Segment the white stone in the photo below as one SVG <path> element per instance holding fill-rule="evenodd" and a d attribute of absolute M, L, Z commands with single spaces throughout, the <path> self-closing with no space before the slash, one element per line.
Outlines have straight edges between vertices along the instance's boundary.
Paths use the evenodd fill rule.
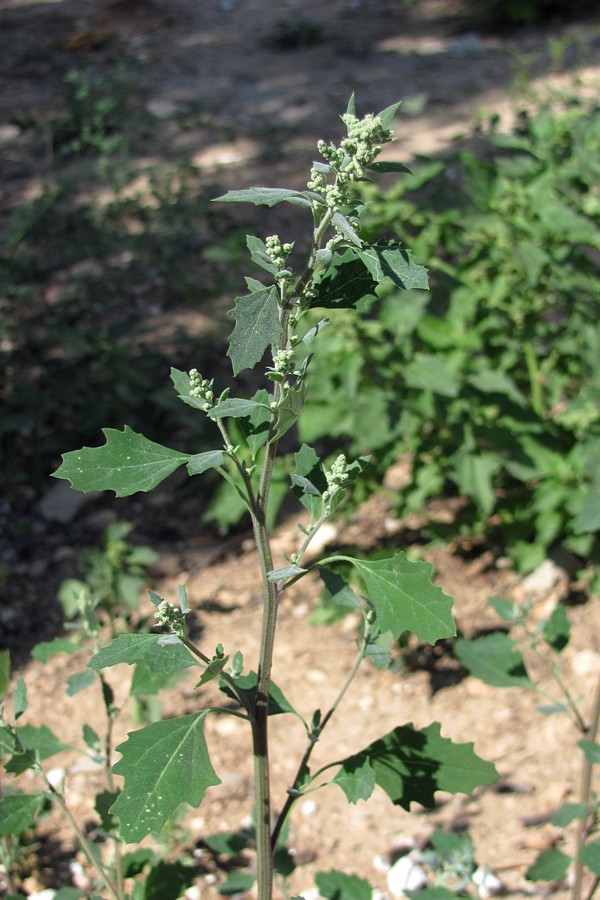
<path fill-rule="evenodd" d="M 477 868 L 472 877 L 472 881 L 478 888 L 478 895 L 482 900 L 498 894 L 503 891 L 503 886 L 501 882 L 487 866 L 482 866 Z"/>
<path fill-rule="evenodd" d="M 313 800 L 307 800 L 302 803 L 301 808 L 302 814 L 307 817 L 312 816 L 316 813 L 318 807 L 316 802 Z"/>
<path fill-rule="evenodd" d="M 522 588 L 525 593 L 530 595 L 537 596 L 544 595 L 555 587 L 565 576 L 564 570 L 559 567 L 551 560 L 547 559 L 533 572 L 522 581 Z"/>
<path fill-rule="evenodd" d="M 52 889 L 46 889 L 41 891 L 32 893 L 28 895 L 31 900 L 52 900 L 56 895 L 56 891 Z"/>
<path fill-rule="evenodd" d="M 64 791 L 65 769 L 63 768 L 57 767 L 50 769 L 47 773 L 47 778 L 51 785 L 57 790 Z"/>
<path fill-rule="evenodd" d="M 572 669 L 575 674 L 582 677 L 594 675 L 600 672 L 600 654 L 591 650 L 581 650 L 574 655 L 572 661 Z"/>
<path fill-rule="evenodd" d="M 410 852 L 409 854 L 397 860 L 391 868 L 387 877 L 387 881 L 388 887 L 393 896 L 399 897 L 403 895 L 406 890 L 420 890 L 427 885 L 427 876 L 424 869 L 421 867 Z"/>

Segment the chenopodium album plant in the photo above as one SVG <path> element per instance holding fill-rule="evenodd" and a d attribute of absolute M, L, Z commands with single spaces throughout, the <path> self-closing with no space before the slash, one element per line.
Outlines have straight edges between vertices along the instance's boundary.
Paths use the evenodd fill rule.
<path fill-rule="evenodd" d="M 198 807 L 208 789 L 221 783 L 205 745 L 204 724 L 210 713 L 234 715 L 248 722 L 255 768 L 254 831 L 257 889 L 260 900 L 272 897 L 275 850 L 280 846 L 294 801 L 325 783 L 336 783 L 350 803 L 368 799 L 377 784 L 395 805 L 408 809 L 413 801 L 431 808 L 435 791 L 468 792 L 497 778 L 493 764 L 478 759 L 470 742 L 457 744 L 443 737 L 437 722 L 421 729 L 403 723 L 347 758 L 334 760 L 314 771 L 310 767 L 312 751 L 365 657 L 382 664 L 382 636 L 397 638 L 408 630 L 430 645 L 455 633 L 451 598 L 431 582 L 429 564 L 411 561 L 401 552 L 372 561 L 339 554 L 308 564 L 304 555 L 323 523 L 339 508 L 349 484 L 361 474 L 369 459 L 348 460 L 343 453 L 323 462 L 312 447 L 303 444 L 296 453 L 290 489 L 309 513 L 308 524 L 301 524 L 297 551 L 285 560 L 273 561 L 268 528 L 269 492 L 279 441 L 296 424 L 307 398 L 313 348 L 339 308 L 356 308 L 387 282 L 402 288 L 427 288 L 426 272 L 399 243 L 384 240 L 368 245 L 360 238 L 360 221 L 366 207 L 353 201 L 353 186 L 372 173 L 405 171 L 401 164 L 376 161 L 381 145 L 394 139 L 390 126 L 398 105 L 357 119 L 353 99 L 342 118 L 348 133 L 338 146 L 319 141 L 321 160 L 313 165 L 306 191 L 260 188 L 228 192 L 221 200 L 268 206 L 286 201 L 312 216 L 312 242 L 307 262 L 298 273 L 291 265 L 293 244 L 276 236 L 246 238 L 251 259 L 270 279 L 247 278 L 248 294 L 236 299 L 228 353 L 234 374 L 256 368 L 265 381 L 252 397 L 231 396 L 198 372 L 171 370 L 172 381 L 181 401 L 214 422 L 218 444 L 212 451 L 186 453 L 160 445 L 129 429 L 105 429 L 105 445 L 67 453 L 56 474 L 81 491 L 114 490 L 118 497 L 150 490 L 182 465 L 194 477 L 212 468 L 235 487 L 252 519 L 263 597 L 260 649 L 256 670 L 245 671 L 241 653 L 223 643 L 213 652 L 191 641 L 185 628 L 189 607 L 184 589 L 175 604 L 152 593 L 158 624 L 169 627 L 171 634 L 121 634 L 95 654 L 88 665 L 96 671 L 120 663 L 139 663 L 165 675 L 194 665 L 199 668 L 198 688 L 215 678 L 228 700 L 227 708 L 213 707 L 148 725 L 132 733 L 117 749 L 121 755 L 112 772 L 125 780 L 109 814 L 117 819 L 121 841 L 132 844 L 161 831 L 182 802 Z M 317 570 L 330 593 L 362 614 L 363 623 L 355 665 L 341 680 L 340 694 L 330 709 L 304 715 L 293 708 L 271 678 L 278 606 L 288 587 Z M 305 724 L 305 747 L 286 797 L 271 798 L 268 716 L 293 713 Z M 303 316 L 318 307 L 328 315 L 304 332 Z M 126 896 L 108 869 L 103 882 L 111 897 Z M 351 566 L 364 587 L 359 597 L 342 576 Z M 14 753 L 20 752 L 18 723 L 8 728 Z"/>

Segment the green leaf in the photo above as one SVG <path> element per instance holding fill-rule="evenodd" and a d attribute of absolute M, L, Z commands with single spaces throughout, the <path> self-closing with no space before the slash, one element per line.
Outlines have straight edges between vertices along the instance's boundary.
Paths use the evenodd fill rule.
<path fill-rule="evenodd" d="M 579 859 L 589 870 L 597 876 L 600 876 L 600 840 L 587 842 L 579 852 Z"/>
<path fill-rule="evenodd" d="M 242 895 L 250 891 L 256 880 L 254 874 L 247 874 L 239 871 L 235 871 L 228 874 L 226 881 L 221 884 L 218 889 L 219 894 L 223 896 Z"/>
<path fill-rule="evenodd" d="M 30 769 L 36 764 L 36 755 L 33 749 L 23 751 L 19 751 L 14 754 L 11 759 L 6 762 L 4 766 L 5 771 L 14 775 L 17 776 Z"/>
<path fill-rule="evenodd" d="M 554 826 L 563 828 L 567 826 L 573 821 L 578 819 L 583 821 L 587 816 L 587 808 L 585 803 L 565 803 L 560 806 L 553 814 L 550 820 Z"/>
<path fill-rule="evenodd" d="M 592 533 L 600 530 L 600 493 L 590 493 L 584 499 L 579 512 L 573 521 L 572 526 L 575 534 Z"/>
<path fill-rule="evenodd" d="M 208 451 L 191 456 L 187 465 L 188 472 L 191 476 L 201 474 L 210 469 L 220 467 L 224 464 L 227 454 L 222 450 Z"/>
<path fill-rule="evenodd" d="M 10 681 L 10 653 L 8 650 L 0 651 L 0 698 L 2 698 L 5 694 Z"/>
<path fill-rule="evenodd" d="M 123 876 L 126 878 L 132 878 L 141 873 L 147 865 L 155 859 L 155 852 L 148 848 L 141 848 L 129 853 L 124 854 L 122 859 L 123 869 Z"/>
<path fill-rule="evenodd" d="M 583 740 L 578 741 L 578 745 L 582 750 L 587 760 L 594 764 L 600 763 L 600 744 L 590 740 L 581 739 Z"/>
<path fill-rule="evenodd" d="M 285 201 L 305 207 L 310 207 L 311 203 L 299 191 L 288 189 L 256 187 L 252 187 L 247 189 L 230 191 L 224 195 L 214 198 L 214 202 L 246 202 L 256 205 L 264 205 L 271 207 L 281 202 Z"/>
<path fill-rule="evenodd" d="M 385 128 L 390 129 L 394 118 L 401 104 L 401 100 L 387 107 L 376 115 L 378 117 Z"/>
<path fill-rule="evenodd" d="M 82 731 L 83 739 L 87 747 L 95 753 L 102 751 L 102 743 L 99 736 L 89 724 L 85 723 Z"/>
<path fill-rule="evenodd" d="M 417 802 L 427 808 L 433 808 L 435 790 L 443 790 L 454 794 L 459 792 L 470 793 L 476 786 L 489 784 L 497 779 L 498 774 L 493 764 L 482 760 L 473 752 L 473 743 L 456 744 L 440 735 L 440 724 L 434 723 L 419 731 L 410 724 L 395 729 L 360 752 L 343 761 L 341 765 L 346 777 L 344 789 L 346 793 L 353 773 L 362 773 L 364 764 L 367 759 L 375 773 L 376 784 L 384 790 L 394 804 L 409 810 L 411 802 Z"/>
<path fill-rule="evenodd" d="M 378 174 L 397 173 L 405 173 L 412 174 L 412 171 L 407 166 L 402 163 L 393 161 L 377 161 L 368 165 L 367 169 Z"/>
<path fill-rule="evenodd" d="M 223 832 L 210 835 L 202 839 L 202 843 L 206 845 L 213 853 L 218 855 L 233 856 L 238 854 L 249 846 L 250 838 L 248 834 L 241 832 Z"/>
<path fill-rule="evenodd" d="M 302 410 L 306 396 L 307 391 L 307 387 L 297 386 L 290 390 L 282 400 L 277 409 L 277 418 L 272 439 L 278 439 L 294 426 Z"/>
<path fill-rule="evenodd" d="M 251 258 L 254 263 L 271 274 L 275 275 L 279 271 L 279 267 L 273 263 L 267 252 L 266 244 L 258 237 L 246 235 L 246 243 L 251 255 Z"/>
<path fill-rule="evenodd" d="M 177 900 L 182 894 L 184 889 L 188 887 L 193 883 L 195 875 L 194 867 L 180 862 L 169 862 L 161 859 L 149 872 L 144 883 L 144 900 Z"/>
<path fill-rule="evenodd" d="M 324 272 L 317 274 L 311 286 L 317 291 L 310 303 L 311 308 L 353 308 L 364 298 L 374 296 L 377 286 L 377 282 L 372 276 L 364 262 L 353 249 L 334 253 L 332 261 Z"/>
<path fill-rule="evenodd" d="M 219 656 L 214 656 L 203 672 L 201 677 L 196 686 L 199 687 L 209 682 L 219 675 L 220 675 L 229 659 L 229 655 L 221 655 Z"/>
<path fill-rule="evenodd" d="M 468 895 L 458 894 L 442 886 L 435 886 L 417 890 L 404 890 L 403 893 L 413 900 L 435 900 L 469 900 Z"/>
<path fill-rule="evenodd" d="M 28 705 L 27 692 L 27 687 L 23 677 L 20 676 L 17 680 L 13 692 L 13 702 L 15 719 L 18 720 L 23 715 L 26 710 Z"/>
<path fill-rule="evenodd" d="M 294 454 L 295 470 L 291 477 L 293 494 L 311 514 L 315 518 L 320 512 L 322 505 L 321 495 L 327 488 L 327 482 L 321 466 L 320 460 L 314 449 L 303 443 L 299 450 Z"/>
<path fill-rule="evenodd" d="M 496 491 L 494 485 L 494 477 L 503 466 L 500 457 L 494 453 L 485 453 L 465 454 L 461 449 L 453 466 L 452 475 L 462 493 L 472 499 L 477 505 L 480 515 L 485 519 L 490 515 L 496 504 Z"/>
<path fill-rule="evenodd" d="M 31 794 L 10 794 L 0 797 L 0 836 L 6 836 L 11 835 L 18 836 L 33 826 L 36 818 L 45 803 L 46 795 L 42 792 Z"/>
<path fill-rule="evenodd" d="M 532 866 L 526 871 L 525 876 L 528 881 L 553 881 L 562 878 L 566 873 L 571 863 L 571 858 L 556 848 L 551 848 L 541 852 L 536 859 Z"/>
<path fill-rule="evenodd" d="M 117 497 L 125 497 L 140 491 L 146 492 L 152 489 L 188 460 L 188 456 L 151 441 L 126 426 L 122 432 L 115 429 L 102 429 L 107 441 L 103 446 L 95 448 L 86 447 L 64 454 L 62 464 L 52 477 L 68 479 L 74 488 L 85 492 L 113 490 Z"/>
<path fill-rule="evenodd" d="M 228 417 L 235 418 L 242 418 L 251 416 L 258 410 L 264 408 L 265 404 L 255 399 L 231 398 L 219 402 L 209 413 L 210 417 L 214 419 L 219 419 Z"/>
<path fill-rule="evenodd" d="M 273 715 L 291 713 L 298 716 L 297 712 L 287 700 L 281 690 L 271 681 L 269 693 L 269 707 L 268 714 Z M 246 699 L 248 705 L 252 707 L 255 705 L 257 689 L 257 676 L 255 672 L 250 672 L 246 675 L 240 675 L 235 679 L 235 683 L 238 693 Z M 237 699 L 232 687 L 226 682 L 221 682 L 220 687 L 222 691 L 233 699 Z"/>
<path fill-rule="evenodd" d="M 198 410 L 205 411 L 205 400 L 191 395 L 191 381 L 188 373 L 171 367 L 170 376 L 179 398 L 186 404 Z"/>
<path fill-rule="evenodd" d="M 563 604 L 559 604 L 554 609 L 544 627 L 543 632 L 544 639 L 556 653 L 560 653 L 567 645 L 570 639 L 570 624 L 566 610 Z"/>
<path fill-rule="evenodd" d="M 318 888 L 320 896 L 329 900 L 371 900 L 372 892 L 372 887 L 368 881 L 355 875 L 350 875 L 332 869 L 331 871 L 318 873 L 315 877 L 315 882 Z"/>
<path fill-rule="evenodd" d="M 42 761 L 64 750 L 69 749 L 68 745 L 63 744 L 45 724 L 38 727 L 29 725 L 24 725 L 17 729 L 19 738 L 23 747 L 36 752 Z"/>
<path fill-rule="evenodd" d="M 336 212 L 332 218 L 332 226 L 336 229 L 349 241 L 356 246 L 361 247 L 363 242 L 346 217 L 339 212 Z"/>
<path fill-rule="evenodd" d="M 417 352 L 404 370 L 404 375 L 407 385 L 418 390 L 428 391 L 444 397 L 458 397 L 458 386 L 454 376 L 441 356 Z"/>
<path fill-rule="evenodd" d="M 70 676 L 67 680 L 67 696 L 74 696 L 83 690 L 96 682 L 96 677 L 93 672 L 88 669 Z"/>
<path fill-rule="evenodd" d="M 114 773 L 125 777 L 124 788 L 110 811 L 119 818 L 121 836 L 126 842 L 137 843 L 150 833 L 157 834 L 182 802 L 195 808 L 199 805 L 208 787 L 221 783 L 211 764 L 203 731 L 205 718 L 209 710 L 200 713 L 154 723 L 129 735 L 127 740 L 116 748 L 123 756 L 113 768 Z"/>
<path fill-rule="evenodd" d="M 453 601 L 431 582 L 432 565 L 421 561 L 409 561 L 403 552 L 398 552 L 393 557 L 371 561 L 336 556 L 330 560 L 341 559 L 350 563 L 358 570 L 365 583 L 369 597 L 376 612 L 378 626 L 381 632 L 390 631 L 397 639 L 405 631 L 411 631 L 421 640 L 433 644 L 438 640 L 456 634 L 455 623 L 451 613 Z"/>
<path fill-rule="evenodd" d="M 100 823 L 103 830 L 107 832 L 116 830 L 118 826 L 116 818 L 110 814 L 110 809 L 118 797 L 119 792 L 105 790 L 96 795 L 94 807 L 100 818 Z"/>
<path fill-rule="evenodd" d="M 500 597 L 490 597 L 489 602 L 500 618 L 506 621 L 513 622 L 517 621 L 522 617 L 522 612 L 518 604 Z"/>
<path fill-rule="evenodd" d="M 497 632 L 474 640 L 456 639 L 454 646 L 454 653 L 473 676 L 492 686 L 505 687 L 517 687 L 534 689 L 534 685 L 527 674 L 522 655 L 514 650 L 515 642 L 506 634 L 502 632 Z"/>
<path fill-rule="evenodd" d="M 354 804 L 361 800 L 368 800 L 373 792 L 376 782 L 375 771 L 371 765 L 369 758 L 357 758 L 354 762 L 348 760 L 334 778 L 333 783 L 338 784 L 344 792 L 349 803 Z"/>
<path fill-rule="evenodd" d="M 427 269 L 413 261 L 412 253 L 405 249 L 399 243 L 391 241 L 382 241 L 360 250 L 358 255 L 376 282 L 390 281 L 397 286 L 406 290 L 411 289 L 428 289 L 428 282 Z"/>
<path fill-rule="evenodd" d="M 130 665 L 141 663 L 153 672 L 159 672 L 167 675 L 188 667 L 198 665 L 187 649 L 179 642 L 171 644 L 160 644 L 161 635 L 151 634 L 128 634 L 119 636 L 105 647 L 100 649 L 87 664 L 90 669 L 98 670 L 121 663 Z"/>
<path fill-rule="evenodd" d="M 320 568 L 319 574 L 325 586 L 329 599 L 335 604 L 352 609 L 361 609 L 362 605 L 352 589 L 345 580 L 328 568 Z"/>
<path fill-rule="evenodd" d="M 74 654 L 81 646 L 75 641 L 65 639 L 59 637 L 50 641 L 38 643 L 33 649 L 31 654 L 33 659 L 40 662 L 45 663 L 54 656 L 60 653 Z"/>
<path fill-rule="evenodd" d="M 229 339 L 229 347 L 227 355 L 231 358 L 234 376 L 247 368 L 251 369 L 260 361 L 269 345 L 277 345 L 279 330 L 279 309 L 277 297 L 277 289 L 275 285 L 253 291 L 248 295 L 236 298 L 234 308 L 230 313 L 237 322 Z"/>

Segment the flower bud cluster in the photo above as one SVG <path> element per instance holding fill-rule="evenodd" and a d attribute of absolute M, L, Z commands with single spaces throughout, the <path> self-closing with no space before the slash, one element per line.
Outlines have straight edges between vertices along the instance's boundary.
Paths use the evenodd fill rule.
<path fill-rule="evenodd" d="M 184 639 L 186 632 L 185 621 L 185 617 L 183 612 L 164 600 L 158 606 L 155 615 L 158 624 L 163 625 L 168 625 L 176 636 Z"/>
<path fill-rule="evenodd" d="M 293 350 L 287 350 L 283 349 L 276 352 L 273 358 L 273 370 L 278 373 L 284 376 L 293 374 L 295 367 L 294 353 Z"/>
<path fill-rule="evenodd" d="M 334 209 L 348 201 L 349 187 L 352 182 L 363 177 L 366 169 L 376 158 L 380 152 L 382 144 L 393 140 L 393 132 L 386 128 L 379 117 L 369 114 L 362 119 L 348 113 L 342 116 L 342 120 L 347 127 L 348 135 L 341 143 L 339 147 L 321 140 L 317 144 L 318 151 L 328 164 L 331 172 L 335 173 L 335 181 L 332 185 L 328 181 L 327 166 L 316 164 L 312 167 L 309 180 L 307 184 L 308 188 L 321 195 L 327 207 Z"/>
<path fill-rule="evenodd" d="M 325 470 L 325 476 L 328 486 L 322 495 L 324 503 L 328 504 L 331 500 L 349 479 L 348 464 L 344 454 L 340 454 L 334 462 L 329 470 Z"/>
<path fill-rule="evenodd" d="M 269 258 L 279 270 L 284 270 L 286 265 L 287 259 L 293 248 L 293 243 L 282 243 L 278 235 L 273 235 L 266 238 L 266 251 Z"/>
<path fill-rule="evenodd" d="M 213 389 L 214 380 L 203 379 L 198 370 L 194 368 L 189 372 L 190 382 L 190 395 L 195 398 L 204 401 L 203 409 L 208 411 L 214 404 L 214 396 Z"/>

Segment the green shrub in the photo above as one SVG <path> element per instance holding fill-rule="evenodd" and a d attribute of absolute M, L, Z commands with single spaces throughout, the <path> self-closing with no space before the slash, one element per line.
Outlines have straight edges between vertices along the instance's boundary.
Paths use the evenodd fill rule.
<path fill-rule="evenodd" d="M 445 492 L 469 498 L 470 506 L 462 512 L 464 529 L 497 536 L 523 569 L 529 571 L 560 544 L 578 558 L 598 562 L 600 519 L 600 352 L 598 266 L 600 199 L 596 190 L 600 173 L 600 111 L 573 104 L 556 114 L 545 108 L 533 115 L 523 115 L 511 135 L 488 130 L 478 153 L 462 150 L 445 159 L 420 159 L 413 174 L 381 197 L 365 187 L 371 199 L 370 238 L 388 230 L 414 248 L 415 258 L 431 267 L 432 294 L 414 290 L 402 298 L 392 289 L 362 308 L 362 316 L 323 336 L 313 407 L 303 416 L 301 438 L 311 442 L 345 434 L 353 452 L 375 451 L 375 478 L 403 453 L 411 451 L 413 462 L 411 483 L 398 499 L 398 511 L 420 510 L 428 499 Z M 335 411 L 327 399 L 336 395 Z"/>

